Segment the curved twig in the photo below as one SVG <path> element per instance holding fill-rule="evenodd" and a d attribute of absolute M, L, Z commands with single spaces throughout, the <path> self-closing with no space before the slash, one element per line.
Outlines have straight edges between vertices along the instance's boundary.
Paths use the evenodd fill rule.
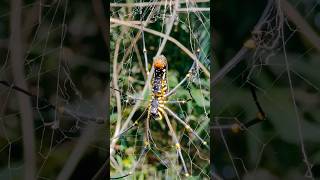
<path fill-rule="evenodd" d="M 320 52 L 320 38 L 315 32 L 312 28 L 306 21 L 299 13 L 289 2 L 285 0 L 281 0 L 280 3 L 282 7 L 281 9 L 283 10 L 284 14 L 288 17 L 290 21 L 294 23 L 301 34 L 306 37 L 311 44 Z"/>
<path fill-rule="evenodd" d="M 193 60 L 196 61 L 199 66 L 203 71 L 207 77 L 210 77 L 210 73 L 207 69 L 198 59 L 194 54 L 177 40 L 174 38 L 170 36 L 169 35 L 168 40 L 175 44 L 183 51 Z M 119 24 L 130 27 L 138 29 L 141 29 L 141 27 L 133 24 L 127 23 L 126 21 L 118 20 L 120 19 L 110 18 L 110 22 L 113 23 Z M 160 32 L 147 28 L 144 27 L 144 31 L 158 36 L 164 38 L 165 38 L 166 35 Z"/>
<path fill-rule="evenodd" d="M 219 81 L 239 63 L 244 59 L 244 56 L 252 49 L 245 46 L 243 46 L 238 52 L 223 68 L 213 77 L 211 81 L 211 85 L 214 87 Z M 255 26 L 253 32 L 258 31 L 262 28 L 262 24 L 263 24 L 268 11 L 269 11 L 272 6 L 273 2 L 273 0 L 269 0 L 259 20 Z"/>

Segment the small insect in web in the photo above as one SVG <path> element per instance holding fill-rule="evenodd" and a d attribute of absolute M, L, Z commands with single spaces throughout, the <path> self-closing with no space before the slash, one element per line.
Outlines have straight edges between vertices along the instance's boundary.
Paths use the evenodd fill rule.
<path fill-rule="evenodd" d="M 196 62 L 193 63 L 190 69 L 185 77 L 171 90 L 169 90 L 167 73 L 168 71 L 168 61 L 164 55 L 154 57 L 151 72 L 147 71 L 147 74 L 152 75 L 151 86 L 151 98 L 146 109 L 142 115 L 130 126 L 112 138 L 113 140 L 122 136 L 126 133 L 131 129 L 138 126 L 144 114 L 147 113 L 147 117 L 144 121 L 145 125 L 145 130 L 144 134 L 143 147 L 137 160 L 134 164 L 130 171 L 126 174 L 118 177 L 113 177 L 110 179 L 120 179 L 132 175 L 139 165 L 140 165 L 142 158 L 147 152 L 155 147 L 155 144 L 151 134 L 150 125 L 150 121 L 153 120 L 160 121 L 164 119 L 174 143 L 174 147 L 180 163 L 182 166 L 182 171 L 187 178 L 190 174 L 181 150 L 182 147 L 179 141 L 178 136 L 173 127 L 169 119 L 169 115 L 175 119 L 178 123 L 184 127 L 187 132 L 193 134 L 194 137 L 200 141 L 202 145 L 209 149 L 207 142 L 201 138 L 195 130 L 185 121 L 181 118 L 172 110 L 167 106 L 170 104 L 186 104 L 187 102 L 192 100 L 192 98 L 186 100 L 169 100 L 169 97 L 173 95 L 177 90 L 181 86 L 188 80 L 192 78 L 196 72 L 197 66 Z M 189 90 L 189 92 L 191 97 L 192 96 Z M 160 161 L 164 161 L 160 159 Z"/>

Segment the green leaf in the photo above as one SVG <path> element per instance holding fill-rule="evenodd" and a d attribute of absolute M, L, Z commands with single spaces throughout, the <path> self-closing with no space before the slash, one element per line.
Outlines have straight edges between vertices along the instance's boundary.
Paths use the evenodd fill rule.
<path fill-rule="evenodd" d="M 210 101 L 207 99 L 209 98 L 204 96 L 204 91 L 199 89 L 194 89 L 190 91 L 192 92 L 191 93 L 197 105 L 201 107 L 209 107 L 210 105 Z"/>

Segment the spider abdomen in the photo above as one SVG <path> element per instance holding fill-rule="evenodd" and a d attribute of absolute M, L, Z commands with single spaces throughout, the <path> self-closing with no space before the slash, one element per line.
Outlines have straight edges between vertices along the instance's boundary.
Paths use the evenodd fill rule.
<path fill-rule="evenodd" d="M 166 56 L 161 55 L 154 58 L 154 64 L 153 62 L 154 69 L 155 69 L 152 83 L 152 87 L 153 95 L 157 97 L 165 96 L 164 95 L 167 89 L 167 79 L 166 75 L 167 65 L 167 61 L 165 57 Z"/>
<path fill-rule="evenodd" d="M 167 61 L 165 57 L 166 56 L 161 55 L 156 57 L 155 56 L 153 64 L 155 71 L 154 70 L 154 75 L 152 81 L 152 87 L 153 99 L 151 100 L 150 111 L 151 116 L 155 119 L 157 119 L 162 116 L 161 115 L 158 109 L 162 106 L 163 106 L 165 98 L 165 94 L 167 91 L 167 78 L 166 74 L 167 70 Z"/>

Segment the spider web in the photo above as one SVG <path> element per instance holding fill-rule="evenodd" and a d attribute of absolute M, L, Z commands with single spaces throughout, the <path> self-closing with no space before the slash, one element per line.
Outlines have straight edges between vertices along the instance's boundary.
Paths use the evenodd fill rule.
<path fill-rule="evenodd" d="M 221 178 L 226 179 L 287 179 L 320 178 L 315 169 L 319 162 L 319 118 L 317 108 L 319 104 L 319 76 L 315 73 L 319 67 L 319 45 L 314 44 L 310 34 L 319 39 L 319 1 L 269 1 L 269 3 L 256 3 L 264 6 L 256 14 L 261 17 L 254 29 L 247 29 L 249 40 L 244 39 L 241 51 L 234 58 L 226 51 L 217 55 L 216 61 L 221 63 L 220 67 L 225 65 L 228 59 L 237 63 L 214 87 L 214 116 L 215 120 L 214 129 L 215 147 L 213 171 Z M 267 117 L 264 121 L 240 132 L 231 129 L 231 125 L 245 123 L 256 117 L 258 110 L 250 93 L 250 85 L 256 90 L 259 101 Z M 222 75 L 221 71 L 216 67 L 217 75 Z M 233 61 L 240 57 L 241 61 Z M 240 18 L 239 22 L 247 21 Z M 262 13 L 263 8 L 267 9 Z M 248 17 L 248 13 L 243 16 Z M 219 32 L 220 34 L 229 32 Z"/>
<path fill-rule="evenodd" d="M 0 79 L 2 83 L 0 87 L 0 163 L 0 179 L 22 179 L 24 175 L 23 171 L 33 165 L 35 170 L 33 176 L 37 179 L 56 179 L 83 178 L 88 179 L 94 176 L 106 159 L 105 136 L 105 127 L 102 123 L 106 116 L 106 64 L 104 58 L 99 55 L 106 51 L 97 24 L 92 18 L 93 10 L 87 7 L 92 6 L 91 2 L 83 1 L 76 2 L 65 0 L 50 1 L 41 0 L 37 1 L 29 1 L 17 8 L 22 11 L 22 21 L 21 30 L 23 46 L 23 55 L 21 61 L 24 71 L 22 79 L 27 83 L 29 95 L 14 88 L 15 82 L 13 76 L 17 69 L 11 65 L 10 32 L 10 19 L 12 15 L 11 1 L 0 1 L 0 34 L 1 38 L 0 61 Z M 32 110 L 33 122 L 32 128 L 26 130 L 35 143 L 26 144 L 23 131 L 25 130 L 22 124 L 23 119 L 18 105 L 19 99 L 16 95 L 20 93 L 29 97 L 33 106 L 24 108 Z M 28 148 L 33 149 L 31 162 L 27 162 L 24 152 Z M 90 168 L 85 165 L 91 163 Z"/>
<path fill-rule="evenodd" d="M 139 159 L 140 153 L 144 146 L 143 139 L 145 130 L 146 113 L 151 96 L 151 91 L 143 89 L 148 82 L 143 49 L 143 35 L 147 52 L 148 70 L 151 70 L 152 58 L 158 53 L 164 38 L 160 34 L 166 34 L 173 20 L 173 25 L 168 35 L 183 45 L 194 56 L 199 48 L 200 50 L 198 57 L 199 61 L 206 70 L 210 70 L 209 15 L 209 1 L 181 1 L 175 10 L 175 1 L 133 1 L 129 2 L 117 1 L 111 2 L 111 10 L 110 14 L 111 22 L 110 28 L 111 66 L 111 113 L 110 132 L 112 138 L 122 132 L 118 129 L 125 129 L 141 116 L 139 126 L 124 133 L 112 143 L 113 139 L 111 139 L 110 155 L 111 177 L 117 177 L 129 173 L 136 164 L 132 177 L 159 179 L 164 178 L 184 178 L 182 165 L 175 148 L 175 143 L 164 119 L 158 121 L 150 118 L 151 142 L 151 149 Z M 209 78 L 201 67 L 196 66 L 193 75 L 182 86 L 178 88 L 175 94 L 169 97 L 169 100 L 184 100 L 194 98 L 186 104 L 172 104 L 168 106 L 172 111 L 191 126 L 205 141 L 209 142 L 209 89 Z M 199 177 L 209 180 L 209 149 L 200 147 L 201 143 L 192 133 L 188 133 L 179 122 L 169 115 L 170 121 L 181 145 L 183 157 L 191 177 Z M 168 61 L 168 79 L 169 89 L 173 89 L 187 74 L 194 61 L 177 45 L 168 40 L 165 45 L 161 54 L 165 55 Z M 148 33 L 151 28 L 157 33 Z M 146 30 L 143 34 L 139 30 Z M 134 107 L 139 103 L 139 108 Z M 141 23 L 145 24 L 143 29 Z"/>

